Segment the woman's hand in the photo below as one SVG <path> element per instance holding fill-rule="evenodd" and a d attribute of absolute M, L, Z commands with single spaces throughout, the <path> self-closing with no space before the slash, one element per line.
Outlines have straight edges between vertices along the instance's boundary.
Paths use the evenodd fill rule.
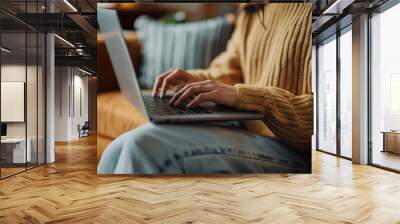
<path fill-rule="evenodd" d="M 171 99 L 170 103 L 174 105 L 174 106 L 178 106 L 182 103 L 186 101 L 193 96 L 196 97 L 188 103 L 187 106 L 188 108 L 192 108 L 198 105 L 203 102 L 210 101 L 218 104 L 227 106 L 232 107 L 235 105 L 237 98 L 237 91 L 236 87 L 219 82 L 215 81 L 207 80 L 206 81 L 196 82 L 188 84 L 178 91 L 175 96 Z"/>
<path fill-rule="evenodd" d="M 160 75 L 156 80 L 152 93 L 153 97 L 159 96 L 160 98 L 164 97 L 167 91 L 171 86 L 175 86 L 178 89 L 182 88 L 186 84 L 194 82 L 194 78 L 190 74 L 185 71 L 184 70 L 175 68 L 168 71 Z"/>

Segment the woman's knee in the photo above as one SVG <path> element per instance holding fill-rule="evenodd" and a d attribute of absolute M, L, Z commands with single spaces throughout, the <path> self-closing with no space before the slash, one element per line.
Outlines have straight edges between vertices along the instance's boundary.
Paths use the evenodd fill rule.
<path fill-rule="evenodd" d="M 140 146 L 145 146 L 149 144 L 155 145 L 156 144 L 160 143 L 161 138 L 159 138 L 161 134 L 160 132 L 160 128 L 156 125 L 152 123 L 147 123 L 137 128 L 132 130 L 126 135 L 125 144 Z"/>

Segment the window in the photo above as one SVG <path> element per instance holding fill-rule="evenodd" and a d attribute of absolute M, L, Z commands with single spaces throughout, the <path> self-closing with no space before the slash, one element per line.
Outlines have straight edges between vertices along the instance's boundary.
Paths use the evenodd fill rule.
<path fill-rule="evenodd" d="M 400 65 L 399 61 L 400 43 L 400 32 L 397 28 L 400 20 L 400 4 L 397 5 L 381 13 L 373 15 L 371 19 L 371 64 L 372 68 L 371 73 L 371 96 L 370 100 L 371 108 L 370 114 L 371 126 L 370 134 L 372 145 L 370 159 L 373 164 L 393 169 L 400 170 L 400 133 L 396 132 L 400 130 Z"/>
<path fill-rule="evenodd" d="M 319 150 L 326 151 L 332 153 L 336 153 L 337 144 L 336 146 L 336 135 L 337 131 L 336 124 L 336 79 L 337 75 L 336 68 L 336 39 L 334 37 L 324 43 L 320 44 L 318 48 L 318 96 L 317 104 L 318 110 L 318 144 L 317 146 Z"/>
<path fill-rule="evenodd" d="M 316 72 L 317 66 L 317 50 L 316 46 L 313 45 L 312 48 L 312 89 L 313 93 L 316 93 L 316 80 L 317 70 Z M 312 150 L 316 150 L 316 130 L 317 130 L 316 126 L 317 116 L 316 117 L 317 110 L 316 106 L 317 108 L 316 98 L 318 97 L 314 97 L 313 108 L 313 117 L 314 123 L 313 121 L 314 129 L 314 133 L 312 137 Z"/>
<path fill-rule="evenodd" d="M 351 26 L 344 30 L 342 35 L 340 37 L 340 154 L 345 157 L 352 158 L 352 37 Z"/>
<path fill-rule="evenodd" d="M 317 149 L 326 152 L 347 158 L 352 158 L 352 26 L 350 25 L 343 29 L 336 35 L 329 38 L 318 45 L 316 65 L 318 74 L 317 83 L 317 133 Z"/>
<path fill-rule="evenodd" d="M 400 130 L 400 98 L 399 100 L 400 92 L 400 73 L 393 73 L 395 74 L 390 74 L 390 118 L 389 116 L 390 124 L 390 130 Z"/>

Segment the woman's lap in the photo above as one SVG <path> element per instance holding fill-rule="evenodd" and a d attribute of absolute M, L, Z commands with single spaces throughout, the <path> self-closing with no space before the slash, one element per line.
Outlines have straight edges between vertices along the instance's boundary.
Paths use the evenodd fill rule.
<path fill-rule="evenodd" d="M 155 174 L 159 173 L 182 174 L 221 173 L 277 173 L 308 172 L 308 166 L 303 160 L 301 156 L 293 150 L 273 139 L 257 135 L 238 127 L 226 127 L 221 125 L 201 124 L 181 124 L 177 125 L 148 123 L 138 128 L 130 131 L 120 136 L 109 145 L 105 151 L 98 166 L 98 173 L 103 174 L 115 173 L 126 174 Z"/>

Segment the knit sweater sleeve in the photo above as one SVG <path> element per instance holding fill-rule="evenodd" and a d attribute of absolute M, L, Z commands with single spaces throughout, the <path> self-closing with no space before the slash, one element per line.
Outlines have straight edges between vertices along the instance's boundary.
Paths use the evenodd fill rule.
<path fill-rule="evenodd" d="M 191 74 L 195 79 L 196 81 L 209 80 L 214 80 L 233 85 L 234 84 L 242 82 L 242 72 L 240 62 L 239 45 L 240 47 L 240 36 L 242 32 L 239 23 L 241 15 L 237 20 L 235 31 L 233 33 L 230 40 L 228 42 L 226 50 L 216 57 L 211 63 L 209 69 L 204 69 L 188 70 L 187 72 Z"/>
<path fill-rule="evenodd" d="M 311 94 L 295 95 L 283 89 L 275 87 L 261 87 L 251 86 L 244 84 L 236 84 L 238 97 L 236 104 L 236 107 L 240 109 L 257 111 L 264 114 L 264 121 L 267 125 L 274 133 L 279 138 L 289 145 L 305 150 L 309 150 L 311 146 L 311 137 L 313 133 L 313 95 Z"/>

